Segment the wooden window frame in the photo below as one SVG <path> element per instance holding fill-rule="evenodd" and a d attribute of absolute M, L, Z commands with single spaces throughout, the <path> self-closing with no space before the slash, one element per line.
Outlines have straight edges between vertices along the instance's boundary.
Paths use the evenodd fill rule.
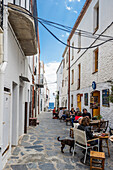
<path fill-rule="evenodd" d="M 99 28 L 99 2 L 95 5 L 94 10 L 94 33 L 93 34 L 97 33 L 96 32 Z"/>
<path fill-rule="evenodd" d="M 98 48 L 94 51 L 95 55 L 95 72 L 98 72 Z"/>
<path fill-rule="evenodd" d="M 81 31 L 79 31 L 78 36 L 78 48 L 81 48 Z M 78 54 L 81 50 L 82 49 L 78 49 L 78 53 L 77 51 Z"/>
<path fill-rule="evenodd" d="M 78 81 L 77 90 L 80 89 L 81 76 L 81 64 L 78 64 Z"/>

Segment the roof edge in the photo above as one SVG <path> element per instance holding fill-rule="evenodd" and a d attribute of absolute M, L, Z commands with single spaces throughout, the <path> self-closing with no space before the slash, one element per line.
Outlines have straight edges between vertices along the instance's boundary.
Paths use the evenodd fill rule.
<path fill-rule="evenodd" d="M 92 1 L 93 0 L 86 0 L 86 1 L 77 19 L 75 23 L 69 36 L 67 40 L 68 41 L 71 39 L 74 33 L 74 32 L 77 28 L 81 21 L 87 10 L 89 6 Z"/>

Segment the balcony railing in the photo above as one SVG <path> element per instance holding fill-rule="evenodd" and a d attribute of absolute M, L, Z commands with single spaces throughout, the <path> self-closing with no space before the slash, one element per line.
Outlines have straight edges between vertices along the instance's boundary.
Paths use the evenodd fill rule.
<path fill-rule="evenodd" d="M 3 0 L 0 0 L 0 26 L 3 30 Z"/>

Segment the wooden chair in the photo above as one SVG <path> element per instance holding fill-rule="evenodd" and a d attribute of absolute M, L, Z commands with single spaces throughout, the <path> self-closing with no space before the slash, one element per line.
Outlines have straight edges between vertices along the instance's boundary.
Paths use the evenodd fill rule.
<path fill-rule="evenodd" d="M 90 170 L 95 169 L 105 170 L 104 169 L 105 155 L 105 154 L 106 153 L 102 152 L 91 151 L 90 154 Z M 103 167 L 98 167 L 92 166 L 92 163 L 97 164 L 99 164 Z M 101 160 L 101 162 L 93 161 L 93 159 Z"/>
<path fill-rule="evenodd" d="M 99 129 L 100 133 L 102 131 L 104 134 L 106 132 L 109 124 L 109 121 L 100 121 Z"/>
<path fill-rule="evenodd" d="M 90 149 L 96 146 L 98 147 L 98 152 L 99 150 L 99 138 L 96 138 L 91 140 L 87 140 L 86 136 L 86 132 L 75 128 L 74 131 L 74 136 L 75 144 L 73 152 L 73 155 L 74 157 L 75 147 L 76 146 L 80 147 L 86 150 L 84 158 L 84 164 L 86 162 L 86 158 L 88 149 Z M 92 146 L 90 144 L 91 141 L 95 141 L 98 140 L 98 144 L 96 144 Z"/>

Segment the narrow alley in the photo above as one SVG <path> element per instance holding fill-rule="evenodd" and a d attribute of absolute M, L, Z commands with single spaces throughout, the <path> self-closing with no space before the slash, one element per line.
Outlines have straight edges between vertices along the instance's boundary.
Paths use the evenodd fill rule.
<path fill-rule="evenodd" d="M 60 170 L 71 169 L 82 170 L 87 169 L 85 170 L 91 169 L 87 166 L 81 163 L 80 160 L 83 156 L 82 151 L 77 149 L 77 154 L 75 154 L 74 158 L 69 152 L 69 146 L 65 146 L 64 151 L 64 153 L 61 153 L 61 146 L 60 142 L 57 141 L 57 137 L 61 135 L 61 138 L 69 138 L 69 132 L 70 126 L 66 126 L 64 121 L 62 124 L 59 120 L 53 119 L 52 118 L 52 114 L 50 113 L 44 113 L 39 116 L 40 123 L 38 126 L 34 127 L 29 127 L 28 132 L 27 134 L 22 137 L 19 141 L 19 145 L 13 149 L 13 150 L 12 154 L 7 163 L 4 169 L 5 170 L 30 170 L 28 169 L 35 170 Z M 105 170 L 112 169 L 113 169 L 113 157 L 108 158 L 107 151 L 106 154 Z M 113 148 L 111 142 L 110 144 L 110 152 L 112 152 L 113 154 Z"/>

